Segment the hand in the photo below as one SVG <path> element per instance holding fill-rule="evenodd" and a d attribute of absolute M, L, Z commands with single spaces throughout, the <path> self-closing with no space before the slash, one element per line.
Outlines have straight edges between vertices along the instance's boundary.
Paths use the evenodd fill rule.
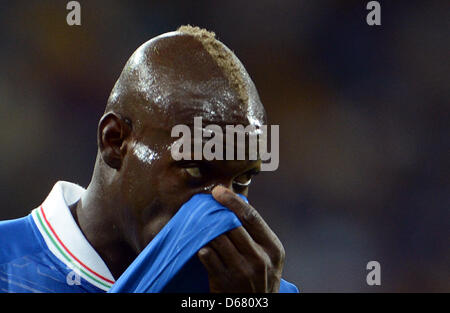
<path fill-rule="evenodd" d="M 211 193 L 216 200 L 236 214 L 243 226 L 234 229 L 214 239 L 198 252 L 198 256 L 208 272 L 210 291 L 224 293 L 239 292 L 246 293 L 253 292 L 257 293 L 278 292 L 279 289 L 285 254 L 283 246 L 278 238 L 255 209 L 230 190 L 222 186 L 216 186 Z"/>

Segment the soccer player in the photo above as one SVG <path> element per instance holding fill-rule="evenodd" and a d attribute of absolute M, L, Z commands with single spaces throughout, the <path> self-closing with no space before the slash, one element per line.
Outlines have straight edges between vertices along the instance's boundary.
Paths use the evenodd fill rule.
<path fill-rule="evenodd" d="M 254 208 L 236 194 L 247 195 L 252 177 L 260 170 L 261 160 L 175 161 L 172 157 L 170 148 L 176 139 L 171 137 L 171 127 L 180 124 L 191 125 L 195 117 L 200 117 L 209 124 L 226 125 L 265 125 L 266 116 L 255 87 L 244 67 L 232 52 L 215 38 L 215 34 L 197 27 L 183 26 L 178 30 L 158 36 L 139 47 L 127 62 L 109 97 L 105 112 L 98 125 L 98 152 L 91 182 L 86 190 L 75 184 L 61 181 L 57 183 L 43 203 L 24 218 L 0 222 L 0 290 L 4 292 L 99 292 L 108 290 L 175 215 L 181 206 L 198 193 L 209 193 L 221 204 L 236 214 L 242 225 L 216 237 L 196 253 L 207 272 L 210 292 L 279 292 L 285 254 L 281 242 Z"/>

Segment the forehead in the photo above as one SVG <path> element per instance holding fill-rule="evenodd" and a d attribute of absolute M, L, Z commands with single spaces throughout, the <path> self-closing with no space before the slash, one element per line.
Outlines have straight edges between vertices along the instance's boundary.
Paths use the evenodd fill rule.
<path fill-rule="evenodd" d="M 193 122 L 194 117 L 201 117 L 207 122 L 221 125 L 230 124 L 238 124 L 247 125 L 253 123 L 263 123 L 266 116 L 255 87 L 242 65 L 240 71 L 247 87 L 249 98 L 248 103 L 242 103 L 236 89 L 231 87 L 228 79 L 211 55 L 204 49 L 201 43 L 191 37 L 177 33 L 170 33 L 156 38 L 137 50 L 130 59 L 128 63 L 130 84 L 143 103 L 143 107 L 148 111 L 153 125 L 156 121 L 159 127 L 170 128 L 178 124 L 188 124 Z"/>
<path fill-rule="evenodd" d="M 160 123 L 161 128 L 171 129 L 177 125 L 186 125 L 193 128 L 195 120 L 201 119 L 203 127 L 213 124 L 223 127 L 227 125 L 241 125 L 245 126 L 250 125 L 260 126 L 264 124 L 265 118 L 265 114 L 262 105 L 252 107 L 247 105 L 243 105 L 238 101 L 226 92 L 222 93 L 214 91 L 210 94 L 206 94 L 195 96 L 182 92 L 171 99 L 168 106 L 164 106 L 156 116 L 161 116 Z"/>

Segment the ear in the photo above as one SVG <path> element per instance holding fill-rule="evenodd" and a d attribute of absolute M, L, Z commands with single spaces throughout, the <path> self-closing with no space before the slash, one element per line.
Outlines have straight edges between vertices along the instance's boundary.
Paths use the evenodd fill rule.
<path fill-rule="evenodd" d="M 127 151 L 127 140 L 131 133 L 131 129 L 130 124 L 113 112 L 110 112 L 103 116 L 99 122 L 98 133 L 98 144 L 101 156 L 105 163 L 111 167 L 118 170 L 122 167 L 123 159 Z"/>

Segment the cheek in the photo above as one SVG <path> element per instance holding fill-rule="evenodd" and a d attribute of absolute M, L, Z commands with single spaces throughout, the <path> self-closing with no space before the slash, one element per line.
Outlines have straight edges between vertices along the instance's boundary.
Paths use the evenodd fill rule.
<path fill-rule="evenodd" d="M 150 183 L 152 190 L 144 190 L 146 195 L 137 195 L 136 198 L 139 203 L 135 203 L 135 213 L 138 217 L 140 226 L 138 233 L 140 239 L 141 247 L 145 247 L 169 221 L 177 212 L 182 205 L 190 198 L 189 192 L 183 189 L 176 176 L 162 171 L 161 174 L 153 176 Z"/>
<path fill-rule="evenodd" d="M 136 162 L 141 164 L 142 166 L 150 168 L 152 167 L 154 163 L 162 158 L 162 153 L 156 149 L 153 149 L 146 145 L 140 142 L 136 142 L 133 147 L 132 149 L 132 153 Z"/>
<path fill-rule="evenodd" d="M 179 177 L 170 166 L 170 161 L 166 158 L 162 158 L 155 160 L 150 164 L 142 162 L 139 158 L 134 155 L 129 158 L 124 169 L 122 186 L 125 192 L 125 198 L 129 208 L 133 211 L 133 215 L 138 219 L 140 224 L 146 224 L 149 220 L 150 216 L 155 218 L 155 215 L 172 214 L 180 206 L 176 206 L 180 203 L 179 195 L 182 194 L 182 184 Z"/>
<path fill-rule="evenodd" d="M 135 222 L 137 235 L 141 244 L 146 244 L 153 238 L 176 213 L 180 207 L 192 197 L 195 193 L 202 192 L 187 185 L 184 178 L 179 169 L 171 165 L 171 159 L 163 157 L 152 161 L 151 164 L 142 161 L 142 156 L 138 157 L 135 153 L 128 159 L 122 170 L 124 169 L 122 186 L 128 212 L 133 218 Z"/>
<path fill-rule="evenodd" d="M 124 186 L 126 186 L 127 200 L 131 207 L 135 208 L 136 211 L 143 209 L 149 205 L 158 195 L 158 190 L 160 189 L 157 168 L 153 167 L 150 169 L 146 167 L 136 167 L 136 168 L 127 172 L 126 179 Z"/>
<path fill-rule="evenodd" d="M 139 220 L 140 210 L 149 204 L 154 196 L 154 192 L 159 187 L 155 184 L 159 181 L 153 178 L 157 175 L 158 170 L 157 161 L 159 160 L 154 160 L 151 164 L 146 162 L 142 162 L 142 160 L 145 156 L 143 151 L 138 153 L 135 148 L 132 153 L 128 154 L 118 174 L 121 180 L 120 187 L 122 195 L 126 207 L 134 217 L 134 218 Z"/>

